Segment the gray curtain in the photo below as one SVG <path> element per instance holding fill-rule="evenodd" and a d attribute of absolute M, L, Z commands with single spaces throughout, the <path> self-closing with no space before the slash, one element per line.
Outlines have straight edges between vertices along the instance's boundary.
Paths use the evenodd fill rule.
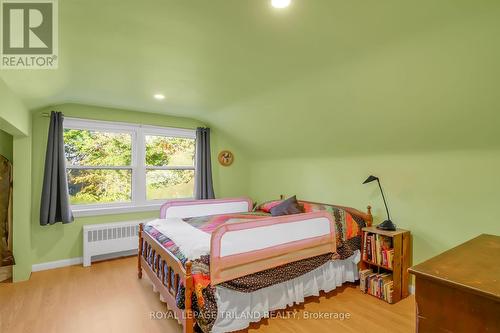
<path fill-rule="evenodd" d="M 195 183 L 195 199 L 211 199 L 215 198 L 213 187 L 211 161 L 210 138 L 210 128 L 197 128 L 196 133 L 196 160 Z"/>
<path fill-rule="evenodd" d="M 40 225 L 53 224 L 57 222 L 68 223 L 72 222 L 74 219 L 71 209 L 69 199 L 64 148 L 63 133 L 63 123 L 64 117 L 62 113 L 58 112 L 51 112 L 46 154 L 44 178 L 41 201 L 40 214 Z"/>

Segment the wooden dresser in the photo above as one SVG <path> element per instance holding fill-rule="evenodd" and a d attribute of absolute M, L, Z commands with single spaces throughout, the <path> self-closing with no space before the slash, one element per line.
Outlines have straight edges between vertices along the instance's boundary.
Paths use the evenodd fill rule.
<path fill-rule="evenodd" d="M 416 276 L 417 332 L 500 332 L 500 236 L 483 234 L 422 263 L 410 268 L 409 272 Z"/>

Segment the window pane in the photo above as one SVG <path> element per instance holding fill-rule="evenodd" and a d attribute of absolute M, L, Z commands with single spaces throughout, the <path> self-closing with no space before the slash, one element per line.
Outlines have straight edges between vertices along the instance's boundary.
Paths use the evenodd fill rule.
<path fill-rule="evenodd" d="M 131 164 L 132 150 L 131 135 L 127 133 L 116 133 L 86 130 L 70 129 L 65 129 L 64 134 L 65 152 L 68 165 L 93 166 L 128 166 Z"/>
<path fill-rule="evenodd" d="M 147 190 L 147 199 L 150 200 L 164 199 L 181 198 L 188 198 L 194 196 L 194 170 L 147 170 L 146 174 Z"/>
<path fill-rule="evenodd" d="M 94 170 L 68 169 L 68 184 L 71 204 L 77 205 L 80 204 L 92 204 L 120 202 L 131 202 L 131 170 Z"/>
<path fill-rule="evenodd" d="M 195 140 L 193 139 L 158 136 L 146 136 L 146 166 L 194 166 L 195 144 Z"/>

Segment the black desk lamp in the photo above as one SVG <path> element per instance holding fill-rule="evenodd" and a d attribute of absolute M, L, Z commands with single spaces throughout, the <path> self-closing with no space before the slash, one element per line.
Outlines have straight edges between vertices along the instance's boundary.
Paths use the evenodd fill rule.
<path fill-rule="evenodd" d="M 377 226 L 378 229 L 393 231 L 397 230 L 395 224 L 391 221 L 389 212 L 383 191 L 380 183 L 379 178 L 372 175 L 371 175 L 362 183 L 365 184 L 372 182 L 376 180 L 378 183 L 383 199 L 387 214 L 387 220 L 384 221 L 378 225 Z"/>

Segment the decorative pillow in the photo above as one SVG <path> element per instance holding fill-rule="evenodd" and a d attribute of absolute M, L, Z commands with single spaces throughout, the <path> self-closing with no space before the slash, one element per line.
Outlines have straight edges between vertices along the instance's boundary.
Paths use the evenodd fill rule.
<path fill-rule="evenodd" d="M 304 212 L 307 213 L 319 211 L 327 211 L 333 213 L 333 207 L 332 205 L 317 203 L 299 201 L 299 204 L 304 207 Z"/>
<path fill-rule="evenodd" d="M 256 210 L 258 210 L 262 211 L 266 213 L 270 213 L 270 210 L 274 207 L 278 205 L 284 201 L 281 200 L 277 200 L 275 201 L 271 201 L 265 202 L 256 207 Z"/>
<path fill-rule="evenodd" d="M 278 216 L 296 214 L 303 213 L 304 211 L 303 207 L 299 204 L 296 198 L 296 195 L 285 200 L 272 208 L 271 208 L 270 212 L 272 216 Z"/>

